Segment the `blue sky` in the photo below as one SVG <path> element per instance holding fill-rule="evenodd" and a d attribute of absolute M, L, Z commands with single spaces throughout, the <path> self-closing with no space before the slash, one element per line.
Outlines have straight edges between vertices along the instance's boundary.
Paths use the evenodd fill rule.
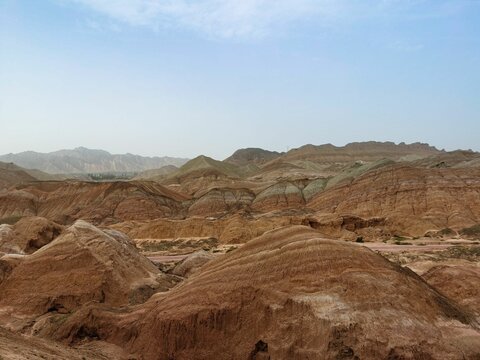
<path fill-rule="evenodd" d="M 428 142 L 440 148 L 453 149 L 460 148 L 480 150 L 480 0 L 119 0 L 118 0 L 0 0 L 0 154 L 27 150 L 48 151 L 79 146 L 104 149 L 112 152 L 193 157 L 201 153 L 222 159 L 240 147 L 259 147 L 282 151 L 308 143 L 332 143 L 337 145 L 364 140 Z"/>

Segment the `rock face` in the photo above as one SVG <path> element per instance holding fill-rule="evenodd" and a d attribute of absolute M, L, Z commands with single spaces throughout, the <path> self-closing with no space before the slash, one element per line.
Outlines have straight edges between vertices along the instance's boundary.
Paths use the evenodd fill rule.
<path fill-rule="evenodd" d="M 173 217 L 183 209 L 182 201 L 188 198 L 153 182 L 88 182 L 67 181 L 63 182 L 43 182 L 17 188 L 17 190 L 0 195 L 0 217 L 33 215 L 45 217 L 54 220 L 59 223 L 70 223 L 77 219 L 85 219 L 97 224 L 113 222 L 121 220 L 148 219 L 169 216 Z"/>
<path fill-rule="evenodd" d="M 60 225 L 41 217 L 28 217 L 21 219 L 12 226 L 0 225 L 0 251 L 7 253 L 30 254 L 51 242 L 62 232 L 63 227 Z"/>
<path fill-rule="evenodd" d="M 396 359 L 472 359 L 480 353 L 480 334 L 473 319 L 437 292 L 414 273 L 390 262 L 366 248 L 347 243 L 319 238 L 317 233 L 307 227 L 289 227 L 268 233 L 248 243 L 241 248 L 211 261 L 177 287 L 165 294 L 158 294 L 139 307 L 121 315 L 94 308 L 76 314 L 55 330 L 55 337 L 75 341 L 86 327 L 93 329 L 100 339 L 112 342 L 145 359 Z"/>
<path fill-rule="evenodd" d="M 307 206 L 321 213 L 340 215 L 353 215 L 365 218 L 383 218 L 387 219 L 386 225 L 392 233 L 407 234 L 413 236 L 420 236 L 429 230 L 449 228 L 457 230 L 471 226 L 480 222 L 480 168 L 462 169 L 430 169 L 418 168 L 405 165 L 393 165 L 370 171 L 357 178 L 350 183 L 343 183 L 329 189 L 314 196 Z"/>
<path fill-rule="evenodd" d="M 116 233 L 107 233 L 83 221 L 78 221 L 56 239 L 31 255 L 26 256 L 13 268 L 0 285 L 0 307 L 6 307 L 15 313 L 36 316 L 55 311 L 70 312 L 89 302 L 94 302 L 116 306 L 142 302 L 157 290 L 169 288 L 170 284 L 150 261 L 139 254 L 132 243 Z"/>

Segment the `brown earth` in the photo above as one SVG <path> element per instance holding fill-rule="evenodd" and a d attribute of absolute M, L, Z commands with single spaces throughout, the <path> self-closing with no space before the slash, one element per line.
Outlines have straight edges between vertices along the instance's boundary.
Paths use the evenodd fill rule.
<path fill-rule="evenodd" d="M 480 223 L 480 168 L 462 169 L 429 169 L 417 168 L 406 165 L 395 165 L 374 170 L 362 175 L 349 183 L 338 185 L 326 191 L 317 194 L 307 205 L 319 213 L 342 215 L 352 215 L 364 218 L 384 218 L 386 228 L 392 233 L 402 235 L 420 236 L 429 230 L 449 228 L 456 230 Z"/>
<path fill-rule="evenodd" d="M 480 263 L 473 263 L 468 265 L 463 264 L 455 266 L 439 265 L 432 268 L 427 272 L 422 277 L 432 286 L 436 288 L 441 293 L 475 313 L 480 322 Z"/>
<path fill-rule="evenodd" d="M 224 160 L 226 162 L 241 166 L 252 165 L 262 165 L 272 160 L 277 158 L 283 154 L 278 152 L 265 150 L 258 148 L 246 148 L 244 149 L 240 149 L 234 152 L 231 156 Z"/>
<path fill-rule="evenodd" d="M 0 266 L 7 269 L 0 286 L 0 318 L 11 319 L 10 325 L 15 326 L 19 323 L 24 324 L 24 319 L 31 319 L 45 314 L 56 313 L 68 314 L 85 304 L 93 302 L 115 306 L 119 306 L 143 302 L 156 291 L 163 291 L 173 286 L 169 278 L 164 275 L 147 259 L 139 254 L 135 247 L 125 235 L 113 230 L 103 231 L 83 221 L 78 221 L 52 242 L 33 253 L 13 261 L 6 255 L 0 259 Z"/>
<path fill-rule="evenodd" d="M 364 247 L 353 244 L 319 238 L 317 232 L 305 227 L 290 227 L 270 232 L 249 242 L 241 248 L 209 262 L 200 270 L 168 293 L 155 295 L 144 304 L 123 313 L 115 313 L 105 308 L 91 307 L 78 312 L 50 332 L 51 336 L 74 343 L 83 336 L 82 330 L 88 328 L 102 340 L 122 346 L 129 352 L 140 355 L 145 359 L 257 359 L 261 358 L 288 359 L 320 358 L 325 359 L 352 359 L 356 358 L 385 359 L 472 359 L 480 353 L 480 333 L 472 317 L 431 287 L 414 273 L 388 261 Z"/>
<path fill-rule="evenodd" d="M 73 348 L 51 341 L 31 336 L 23 335 L 9 331 L 0 327 L 0 359 L 9 360 L 47 360 L 83 360 L 87 359 L 92 360 L 107 360 L 111 359 L 126 360 L 127 357 L 120 348 L 111 345 L 106 343 L 99 343 L 95 345 L 93 349 L 88 347 L 84 348 Z"/>
<path fill-rule="evenodd" d="M 126 233 L 133 239 L 173 239 L 199 237 L 212 237 L 217 239 L 222 243 L 233 243 L 231 244 L 244 243 L 260 235 L 267 231 L 280 227 L 290 225 L 298 225 L 305 224 L 306 220 L 305 215 L 299 214 L 267 214 L 257 217 L 240 214 L 216 219 L 212 218 L 192 217 L 182 220 L 159 219 L 148 221 L 131 221 L 115 224 L 110 227 L 117 229 Z"/>
<path fill-rule="evenodd" d="M 42 217 L 25 217 L 16 222 L 14 225 L 0 225 L 0 251 L 7 253 L 30 254 L 51 242 L 63 231 L 63 226 L 62 226 Z"/>
<path fill-rule="evenodd" d="M 151 219 L 161 217 L 175 217 L 183 208 L 182 202 L 188 198 L 153 182 L 91 182 L 65 181 L 63 182 L 41 182 L 17 187 L 16 189 L 5 194 L 0 194 L 0 217 L 17 216 L 42 216 L 62 224 L 70 223 L 77 219 L 85 219 L 97 224 L 137 219 Z"/>
<path fill-rule="evenodd" d="M 197 199 L 188 209 L 189 216 L 216 216 L 236 212 L 248 208 L 255 198 L 255 194 L 251 190 L 245 189 L 240 189 L 216 188 L 209 191 L 205 194 Z"/>
<path fill-rule="evenodd" d="M 33 176 L 28 174 L 26 170 L 12 163 L 8 163 L 0 162 L 0 190 L 8 188 L 14 185 L 38 180 Z"/>

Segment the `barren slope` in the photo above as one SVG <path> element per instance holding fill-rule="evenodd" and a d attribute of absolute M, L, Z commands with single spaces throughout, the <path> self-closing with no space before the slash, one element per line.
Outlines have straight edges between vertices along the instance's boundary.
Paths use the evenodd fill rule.
<path fill-rule="evenodd" d="M 33 215 L 45 217 L 61 223 L 69 223 L 76 219 L 84 219 L 97 223 L 109 223 L 121 220 L 148 219 L 169 216 L 173 217 L 183 209 L 182 201 L 188 198 L 153 182 L 89 182 L 65 181 L 63 182 L 42 182 L 18 187 L 14 190 L 0 195 L 0 217 Z"/>
<path fill-rule="evenodd" d="M 350 182 L 340 184 L 326 191 L 318 193 L 307 205 L 311 208 L 321 213 L 339 215 L 354 215 L 366 218 L 384 218 L 388 229 L 393 233 L 404 234 L 415 236 L 423 235 L 427 230 L 438 230 L 446 228 L 457 230 L 471 226 L 480 222 L 480 168 L 458 169 L 432 169 L 418 168 L 406 165 L 395 165 L 380 168 L 366 173 Z"/>
<path fill-rule="evenodd" d="M 138 254 L 134 246 L 124 234 L 110 230 L 103 231 L 83 221 L 77 221 L 60 236 L 50 243 L 34 253 L 23 257 L 14 262 L 7 256 L 0 258 L 0 268 L 6 270 L 3 281 L 0 282 L 0 314 L 16 317 L 20 314 L 36 317 L 44 314 L 57 312 L 68 313 L 89 302 L 103 303 L 115 306 L 142 302 L 156 291 L 170 287 L 170 283 L 149 260 Z"/>
<path fill-rule="evenodd" d="M 89 328 L 102 339 L 122 346 L 146 359 L 389 359 L 472 359 L 480 353 L 480 334 L 469 315 L 438 293 L 413 272 L 403 269 L 365 248 L 343 242 L 321 239 L 316 232 L 304 227 L 290 227 L 271 232 L 220 258 L 212 260 L 196 273 L 168 293 L 155 295 L 146 303 L 122 315 L 95 307 L 75 314 L 53 332 L 55 337 L 76 341 L 81 329 Z"/>

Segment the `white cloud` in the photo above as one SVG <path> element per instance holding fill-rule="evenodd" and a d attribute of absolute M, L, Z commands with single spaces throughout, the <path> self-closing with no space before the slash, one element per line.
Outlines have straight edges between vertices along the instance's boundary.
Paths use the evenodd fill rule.
<path fill-rule="evenodd" d="M 155 28 L 168 27 L 180 27 L 200 31 L 210 36 L 225 38 L 253 38 L 266 36 L 278 26 L 306 19 L 315 16 L 331 16 L 335 14 L 341 1 L 335 0 L 195 0 L 69 0 L 92 9 L 117 21 L 127 23 L 134 26 L 147 26 Z"/>
<path fill-rule="evenodd" d="M 223 38 L 259 38 L 281 30 L 290 24 L 314 20 L 316 25 L 326 26 L 341 20 L 348 20 L 393 17 L 413 16 L 418 18 L 436 16 L 447 16 L 456 11 L 460 11 L 472 2 L 465 0 L 55 0 L 79 4 L 100 14 L 108 17 L 110 22 L 126 23 L 135 26 L 147 26 L 155 29 L 177 27 L 198 31 L 209 36 Z"/>

